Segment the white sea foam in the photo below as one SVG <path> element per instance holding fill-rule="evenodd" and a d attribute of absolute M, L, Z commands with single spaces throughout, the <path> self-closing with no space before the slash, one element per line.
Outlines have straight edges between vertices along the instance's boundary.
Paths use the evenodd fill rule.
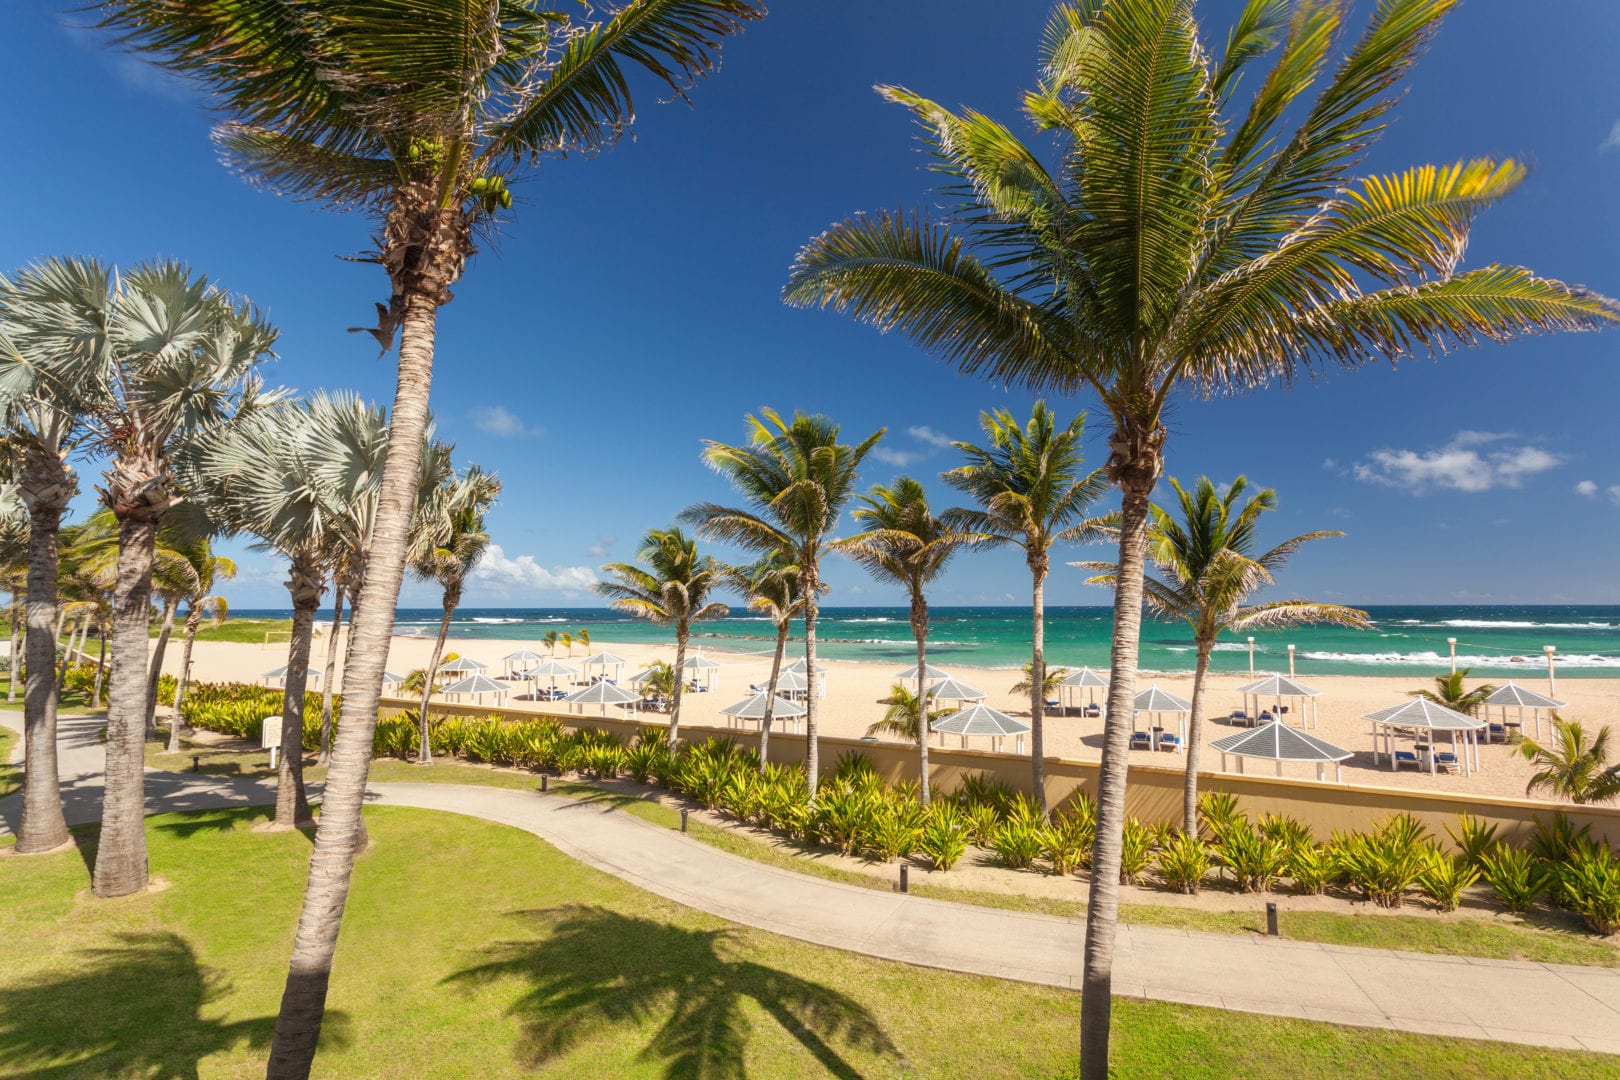
<path fill-rule="evenodd" d="M 1406 653 L 1391 652 L 1357 653 L 1315 651 L 1302 654 L 1305 659 L 1342 663 L 1361 664 L 1426 666 L 1431 667 L 1449 664 L 1450 658 L 1433 651 Z M 1517 659 L 1499 655 L 1459 655 L 1456 660 L 1459 667 L 1482 668 L 1544 669 L 1545 661 L 1542 656 L 1528 656 Z M 1557 663 L 1558 668 L 1620 668 L 1620 657 L 1593 655 L 1558 655 Z"/>
<path fill-rule="evenodd" d="M 1440 622 L 1433 625 L 1457 628 L 1496 629 L 1614 629 L 1616 624 L 1605 622 L 1541 622 L 1533 621 L 1453 619 Z"/>

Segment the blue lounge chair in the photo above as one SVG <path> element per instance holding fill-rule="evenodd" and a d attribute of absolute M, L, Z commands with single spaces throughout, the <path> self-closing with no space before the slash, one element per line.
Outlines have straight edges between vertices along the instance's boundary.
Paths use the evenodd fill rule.
<path fill-rule="evenodd" d="M 1181 746 L 1181 741 L 1179 736 L 1171 734 L 1161 734 L 1159 738 L 1159 750 L 1179 750 Z"/>
<path fill-rule="evenodd" d="M 1417 754 L 1412 751 L 1398 750 L 1394 752 L 1394 758 L 1396 769 L 1404 765 L 1410 765 L 1415 768 L 1420 768 L 1420 763 Z"/>
<path fill-rule="evenodd" d="M 1433 757 L 1436 767 L 1454 770 L 1461 768 L 1456 753 L 1445 751 L 1438 751 L 1433 753 Z"/>
<path fill-rule="evenodd" d="M 1506 742 L 1507 738 L 1507 729 L 1505 725 L 1498 723 L 1490 723 L 1488 726 L 1488 732 L 1487 737 L 1488 741 Z"/>
<path fill-rule="evenodd" d="M 1130 749 L 1151 749 L 1151 740 L 1148 732 L 1136 731 L 1132 733 L 1130 745 Z"/>

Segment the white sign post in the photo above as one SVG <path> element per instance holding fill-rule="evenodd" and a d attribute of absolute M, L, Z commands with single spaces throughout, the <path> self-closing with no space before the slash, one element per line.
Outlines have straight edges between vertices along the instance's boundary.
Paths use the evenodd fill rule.
<path fill-rule="evenodd" d="M 270 766 L 273 770 L 277 769 L 281 737 L 282 717 L 278 715 L 265 717 L 262 723 L 261 748 L 268 749 L 270 753 Z"/>

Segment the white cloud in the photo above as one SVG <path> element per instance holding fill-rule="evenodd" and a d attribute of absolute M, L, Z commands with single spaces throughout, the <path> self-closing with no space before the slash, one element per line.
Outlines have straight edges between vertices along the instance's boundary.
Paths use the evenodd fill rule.
<path fill-rule="evenodd" d="M 1593 497 L 1599 492 L 1599 485 L 1590 480 L 1582 480 L 1575 485 L 1574 489 L 1575 493 L 1587 497 Z"/>
<path fill-rule="evenodd" d="M 484 433 L 500 437 L 538 436 L 544 434 L 544 429 L 538 426 L 530 427 L 519 416 L 502 406 L 474 407 L 469 412 L 475 426 Z"/>
<path fill-rule="evenodd" d="M 521 555 L 514 558 L 508 556 L 500 545 L 491 543 L 471 576 L 476 585 L 489 588 L 518 588 L 542 590 L 581 591 L 590 589 L 597 579 L 593 568 L 583 566 L 546 568 L 538 564 L 532 555 Z"/>
<path fill-rule="evenodd" d="M 881 445 L 872 450 L 872 456 L 883 463 L 902 468 L 907 467 L 921 460 L 926 455 L 916 452 L 895 450 Z"/>
<path fill-rule="evenodd" d="M 1607 488 L 1607 495 L 1616 505 L 1620 505 L 1620 485 L 1613 485 Z"/>
<path fill-rule="evenodd" d="M 1599 152 L 1620 149 L 1620 120 L 1617 120 L 1604 140 L 1598 146 Z"/>
<path fill-rule="evenodd" d="M 925 425 L 907 427 L 907 434 L 917 441 L 939 448 L 947 448 L 951 446 L 953 441 L 950 437 L 939 432 Z"/>
<path fill-rule="evenodd" d="M 1546 450 L 1518 440 L 1510 434 L 1461 430 L 1443 446 L 1432 450 L 1380 449 L 1370 454 L 1367 460 L 1353 465 L 1350 472 L 1356 479 L 1405 489 L 1417 495 L 1436 488 L 1478 493 L 1498 488 L 1520 488 L 1527 479 L 1563 464 L 1563 458 Z"/>
<path fill-rule="evenodd" d="M 596 558 L 607 558 L 611 549 L 617 538 L 611 533 L 597 536 L 596 542 L 587 548 L 587 554 Z"/>

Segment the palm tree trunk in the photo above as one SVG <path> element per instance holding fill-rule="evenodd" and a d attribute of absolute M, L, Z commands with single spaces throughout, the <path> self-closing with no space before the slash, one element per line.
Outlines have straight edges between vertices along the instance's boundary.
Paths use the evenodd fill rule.
<path fill-rule="evenodd" d="M 171 598 L 165 598 L 163 606 L 163 619 L 161 629 L 152 653 L 148 678 L 148 692 L 146 708 L 145 727 L 147 737 L 155 737 L 157 733 L 155 713 L 159 691 L 158 684 L 168 641 L 172 633 L 177 605 L 177 601 Z"/>
<path fill-rule="evenodd" d="M 26 614 L 25 764 L 22 816 L 14 849 L 21 854 L 52 850 L 69 841 L 61 802 L 58 772 L 56 717 L 58 699 L 55 682 L 55 640 L 52 633 L 56 620 L 58 600 L 58 534 L 63 507 L 53 503 L 31 509 Z M 13 653 L 12 685 L 17 682 L 17 657 Z"/>
<path fill-rule="evenodd" d="M 678 746 L 678 733 L 681 707 L 684 694 L 684 663 L 689 635 L 689 626 L 682 625 L 677 628 L 677 647 L 675 663 L 675 683 L 672 695 L 672 706 L 667 738 L 669 748 L 673 751 Z"/>
<path fill-rule="evenodd" d="M 283 701 L 277 792 L 273 827 L 292 828 L 310 823 L 312 817 L 303 780 L 303 719 L 314 621 L 325 587 L 320 569 L 295 560 L 289 570 L 288 588 L 294 606 Z"/>
<path fill-rule="evenodd" d="M 10 647 L 8 655 L 9 674 L 7 696 L 7 703 L 14 702 L 20 673 L 23 669 L 20 652 L 22 641 L 22 618 L 20 610 L 23 604 L 23 598 L 25 594 L 13 593 L 11 608 L 11 628 Z"/>
<path fill-rule="evenodd" d="M 345 590 L 343 585 L 335 582 L 333 591 L 334 599 L 334 609 L 331 633 L 328 644 L 322 695 L 322 715 L 320 735 L 320 746 L 318 762 L 323 766 L 329 763 L 331 742 L 333 689 L 337 674 L 337 651 L 343 623 L 342 618 Z"/>
<path fill-rule="evenodd" d="M 352 663 L 346 666 L 343 721 L 337 732 L 307 882 L 266 1074 L 268 1080 L 304 1080 L 310 1073 L 321 1029 L 332 963 L 347 898 L 361 826 L 361 808 L 369 767 L 382 680 L 404 568 L 427 416 L 437 307 L 444 285 L 427 284 L 405 292 L 398 378 L 374 533 L 358 604 L 351 622 Z M 418 266 L 434 269 L 440 265 L 432 252 L 412 254 Z"/>
<path fill-rule="evenodd" d="M 1183 831 L 1189 836 L 1196 836 L 1198 828 L 1198 774 L 1201 751 L 1201 728 L 1203 717 L 1205 683 L 1214 641 L 1200 639 L 1197 644 L 1197 656 L 1187 735 L 1184 790 Z"/>
<path fill-rule="evenodd" d="M 816 655 L 816 628 L 818 612 L 817 593 L 819 586 L 819 567 L 807 560 L 801 570 L 801 586 L 804 590 L 806 639 L 805 647 L 806 667 L 806 769 L 809 796 L 813 801 L 818 785 L 819 760 Z"/>
<path fill-rule="evenodd" d="M 781 667 L 790 630 L 791 619 L 785 619 L 778 625 L 776 645 L 768 688 L 765 714 L 762 720 L 760 748 L 760 764 L 762 768 L 768 763 L 769 736 L 774 720 L 774 703 Z"/>
<path fill-rule="evenodd" d="M 1083 1080 L 1103 1080 L 1107 1077 L 1111 1005 L 1111 975 L 1118 916 L 1121 856 L 1130 733 L 1138 661 L 1149 501 L 1157 468 L 1133 469 L 1130 484 L 1122 483 L 1124 494 L 1121 512 L 1108 702 L 1097 794 L 1097 819 L 1089 889 L 1082 991 L 1081 1072 Z"/>
<path fill-rule="evenodd" d="M 419 747 L 417 760 L 419 764 L 432 764 L 432 759 L 429 738 L 429 705 L 436 673 L 444 648 L 455 605 L 450 590 L 446 589 L 443 594 L 443 613 L 439 630 L 426 674 L 419 713 Z"/>
<path fill-rule="evenodd" d="M 1044 703 L 1045 681 L 1044 650 L 1044 582 L 1048 572 L 1047 553 L 1041 552 L 1037 560 L 1033 555 L 1030 560 L 1033 578 L 1032 599 L 1033 608 L 1031 686 L 1031 749 L 1032 785 L 1036 806 L 1044 818 L 1047 806 L 1044 778 Z"/>
<path fill-rule="evenodd" d="M 188 605 L 188 614 L 185 622 L 181 666 L 173 702 L 167 750 L 172 754 L 180 751 L 180 737 L 183 726 L 182 703 L 189 687 L 190 675 L 195 638 L 200 626 L 201 616 L 195 605 Z"/>
<path fill-rule="evenodd" d="M 913 595 L 911 607 L 911 624 L 916 644 L 917 672 L 918 732 L 920 799 L 921 805 L 926 809 L 930 804 L 930 771 L 928 751 L 929 730 L 926 685 L 926 641 L 928 630 L 928 618 L 926 602 L 920 593 Z"/>
<path fill-rule="evenodd" d="M 144 889 L 149 878 L 144 829 L 144 744 L 148 681 L 148 660 L 151 581 L 157 527 L 163 511 L 149 505 L 120 516 L 119 547 L 112 608 L 112 670 L 106 736 L 105 784 L 101 830 L 93 876 L 93 891 L 102 898 L 127 895 Z"/>
<path fill-rule="evenodd" d="M 102 702 L 102 692 L 107 663 L 109 629 L 107 621 L 98 617 L 98 652 L 97 667 L 91 705 L 92 709 L 100 707 Z"/>

